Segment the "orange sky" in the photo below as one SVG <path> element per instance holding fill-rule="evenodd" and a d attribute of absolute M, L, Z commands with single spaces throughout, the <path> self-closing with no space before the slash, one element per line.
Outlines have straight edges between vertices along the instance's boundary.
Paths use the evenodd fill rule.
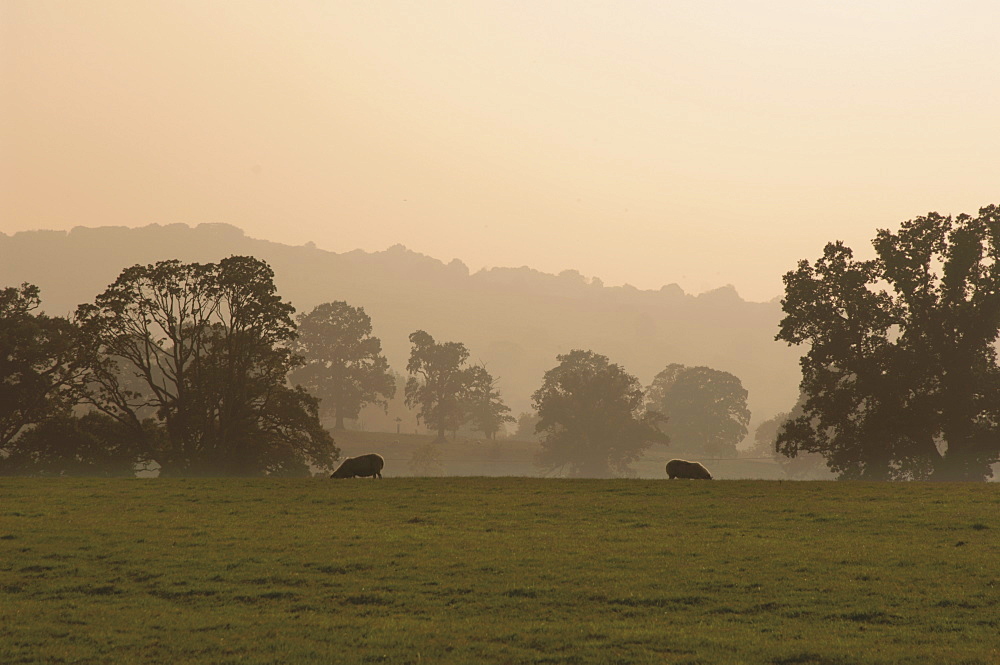
<path fill-rule="evenodd" d="M 781 294 L 780 275 L 836 238 L 864 249 L 876 230 L 931 210 L 953 214 L 1000 202 L 1000 65 L 996 41 L 1000 3 L 981 1 L 634 1 L 626 2 L 470 0 L 460 2 L 364 0 L 70 2 L 0 0 L 0 232 L 113 224 L 229 222 L 253 236 L 295 245 L 311 241 L 331 251 L 378 250 L 398 242 L 446 261 L 460 257 L 472 268 L 528 265 L 551 273 L 571 268 L 610 283 L 652 288 L 675 282 L 694 294 L 732 282 L 747 299 L 766 300 Z"/>

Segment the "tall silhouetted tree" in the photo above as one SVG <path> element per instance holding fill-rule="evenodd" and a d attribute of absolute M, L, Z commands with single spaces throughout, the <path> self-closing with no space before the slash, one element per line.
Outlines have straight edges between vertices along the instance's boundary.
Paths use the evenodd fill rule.
<path fill-rule="evenodd" d="M 494 439 L 498 431 L 508 422 L 515 422 L 514 418 L 509 415 L 511 409 L 504 403 L 496 385 L 496 381 L 483 365 L 469 367 L 469 381 L 466 393 L 466 402 L 465 406 L 467 417 L 475 430 L 483 432 L 487 439 Z"/>
<path fill-rule="evenodd" d="M 311 313 L 298 316 L 298 337 L 292 344 L 292 349 L 304 357 L 305 365 L 289 374 L 291 380 L 302 385 L 311 394 L 321 399 L 321 407 L 332 409 L 335 419 L 335 429 L 344 430 L 344 419 L 355 419 L 366 404 L 377 403 L 385 408 L 396 392 L 395 379 L 382 352 L 380 338 L 372 336 L 371 320 L 362 307 L 353 307 L 342 301 L 320 304 Z"/>
<path fill-rule="evenodd" d="M 971 216 L 946 217 L 933 213 L 905 222 L 897 233 L 880 229 L 873 243 L 877 257 L 866 261 L 855 260 L 851 249 L 839 242 L 826 245 L 824 255 L 811 265 L 806 260 L 784 276 L 786 294 L 782 304 L 785 315 L 776 338 L 792 344 L 809 343 L 802 361 L 802 390 L 806 397 L 802 415 L 787 422 L 778 437 L 778 450 L 792 457 L 799 451 L 819 452 L 842 478 L 984 480 L 992 475 L 990 465 L 1000 460 L 1000 374 L 995 346 L 1000 326 L 1000 211 L 992 205 Z"/>
<path fill-rule="evenodd" d="M 66 414 L 79 398 L 78 390 L 86 380 L 95 358 L 92 347 L 81 335 L 78 327 L 65 318 L 49 316 L 35 311 L 40 307 L 39 288 L 26 283 L 19 286 L 0 289 L 0 450 L 4 449 L 25 428 L 59 414 Z"/>
<path fill-rule="evenodd" d="M 746 436 L 751 414 L 747 406 L 748 395 L 739 378 L 730 373 L 701 366 L 689 367 L 678 364 L 671 364 L 657 374 L 647 392 L 647 406 L 661 413 L 667 420 L 662 428 L 679 452 L 694 453 L 711 456 L 736 456 L 736 447 Z"/>
<path fill-rule="evenodd" d="M 129 268 L 91 305 L 81 305 L 76 314 L 86 332 L 99 342 L 108 359 L 98 373 L 91 396 L 97 406 L 141 436 L 143 407 L 153 407 L 166 433 L 158 439 L 141 439 L 164 475 L 201 474 L 240 475 L 306 473 L 310 463 L 328 469 L 339 453 L 332 439 L 319 423 L 316 399 L 300 388 L 288 388 L 286 374 L 302 362 L 288 349 L 295 336 L 292 307 L 277 295 L 270 266 L 254 258 L 234 256 L 212 265 L 171 261 Z M 139 379 L 141 390 L 127 388 L 120 378 L 127 373 Z"/>
<path fill-rule="evenodd" d="M 544 375 L 543 386 L 532 395 L 532 404 L 540 418 L 536 428 L 542 435 L 542 450 L 538 457 L 539 464 L 550 469 L 568 466 L 570 476 L 605 477 L 615 474 L 627 475 L 631 472 L 629 465 L 640 457 L 643 451 L 655 442 L 666 442 L 669 438 L 656 428 L 662 417 L 654 411 L 645 409 L 643 392 L 638 380 L 606 357 L 590 351 L 576 350 L 557 357 L 559 364 Z"/>
<path fill-rule="evenodd" d="M 413 407 L 420 406 L 418 416 L 429 428 L 438 431 L 437 442 L 445 441 L 445 432 L 457 430 L 465 418 L 465 398 L 472 376 L 465 363 L 470 354 L 463 344 L 455 342 L 437 343 L 432 336 L 424 331 L 418 329 L 408 337 L 412 345 L 407 370 L 412 375 L 407 381 L 405 389 L 407 405 Z"/>

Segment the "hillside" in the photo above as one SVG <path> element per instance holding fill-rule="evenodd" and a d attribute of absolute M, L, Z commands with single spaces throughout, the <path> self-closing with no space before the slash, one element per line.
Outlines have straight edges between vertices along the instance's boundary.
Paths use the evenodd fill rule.
<path fill-rule="evenodd" d="M 473 273 L 459 260 L 446 263 L 396 245 L 382 252 L 329 252 L 311 245 L 291 246 L 247 237 L 240 229 L 225 224 L 173 225 L 168 226 L 76 228 L 71 231 L 32 231 L 0 236 L 0 287 L 28 281 L 41 287 L 44 309 L 51 314 L 67 314 L 102 291 L 125 266 L 173 258 L 207 263 L 234 254 L 253 255 L 268 262 L 275 271 L 279 293 L 303 312 L 324 301 L 341 300 L 366 308 L 392 367 L 402 373 L 409 354 L 408 333 L 424 328 L 440 341 L 460 341 L 500 379 L 500 388 L 515 414 L 529 409 L 531 393 L 540 386 L 543 373 L 556 364 L 556 355 L 577 348 L 593 349 L 625 367 L 647 385 L 666 364 L 705 365 L 736 374 L 748 390 L 754 425 L 778 412 L 789 409 L 797 395 L 799 352 L 773 340 L 781 314 L 779 304 L 744 302 L 732 286 L 694 296 L 672 283 L 657 290 L 640 290 L 630 286 L 610 287 L 569 270 L 555 276 L 527 268 L 494 268 Z"/>

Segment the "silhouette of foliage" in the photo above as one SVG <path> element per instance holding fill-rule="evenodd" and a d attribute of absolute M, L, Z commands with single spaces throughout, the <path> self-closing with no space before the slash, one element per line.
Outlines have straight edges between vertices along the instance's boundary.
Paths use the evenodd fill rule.
<path fill-rule="evenodd" d="M 77 476 L 127 477 L 134 475 L 136 466 L 143 458 L 142 447 L 133 432 L 119 421 L 99 412 L 92 411 L 79 418 L 71 415 L 59 415 L 46 420 L 17 438 L 10 447 L 9 456 L 0 461 L 0 475 Z M 149 420 L 145 424 L 147 437 L 155 436 L 156 425 Z"/>
<path fill-rule="evenodd" d="M 79 389 L 86 380 L 94 360 L 93 349 L 81 336 L 78 327 L 67 319 L 34 312 L 40 307 L 39 287 L 26 283 L 18 287 L 10 287 L 0 290 L 0 451 L 27 427 L 59 414 L 67 413 L 79 397 Z"/>
<path fill-rule="evenodd" d="M 638 380 L 605 356 L 590 351 L 574 350 L 568 354 L 556 356 L 559 364 L 544 374 L 543 385 L 532 395 L 532 404 L 540 418 L 536 430 L 543 435 L 542 448 L 537 460 L 540 466 L 551 469 L 567 467 L 571 476 L 600 477 L 631 474 L 630 464 L 638 459 L 643 451 L 655 442 L 666 442 L 670 439 L 656 427 L 664 419 L 656 411 L 644 409 L 644 395 Z"/>
<path fill-rule="evenodd" d="M 501 392 L 514 414 L 529 410 L 530 394 L 539 387 L 542 374 L 554 364 L 554 354 L 576 348 L 598 349 L 642 379 L 644 387 L 673 358 L 713 358 L 705 364 L 736 373 L 753 396 L 755 413 L 775 413 L 790 406 L 780 387 L 797 386 L 800 375 L 797 355 L 772 340 L 781 312 L 778 302 L 745 302 L 731 286 L 696 296 L 673 284 L 654 290 L 609 286 L 574 275 L 559 276 L 526 267 L 485 269 L 467 274 L 456 267 L 398 246 L 379 252 L 332 252 L 280 244 L 248 237 L 240 229 L 223 224 L 80 228 L 67 232 L 24 232 L 0 237 L 0 286 L 45 279 L 44 295 L 47 312 L 66 313 L 85 300 L 78 293 L 100 294 L 108 284 L 107 266 L 123 267 L 167 258 L 203 262 L 206 256 L 253 255 L 268 262 L 280 279 L 278 292 L 293 303 L 311 306 L 336 299 L 366 308 L 387 357 L 403 375 L 410 352 L 409 333 L 421 327 L 439 338 L 459 340 L 501 380 Z M 367 427 L 395 430 L 395 423 L 381 419 L 369 404 L 358 417 Z M 404 412 L 404 431 L 414 432 L 415 415 Z M 402 398 L 406 376 L 396 389 Z M 443 331 L 460 331 L 450 337 Z"/>
<path fill-rule="evenodd" d="M 363 308 L 351 306 L 342 301 L 320 304 L 312 312 L 298 316 L 298 336 L 290 347 L 305 358 L 305 365 L 291 372 L 289 380 L 302 385 L 311 394 L 321 399 L 321 407 L 333 409 L 336 430 L 344 430 L 344 419 L 355 419 L 366 404 L 376 403 L 386 409 L 396 390 L 395 379 L 382 352 L 380 338 L 372 336 L 372 321 Z"/>
<path fill-rule="evenodd" d="M 792 458 L 801 451 L 821 453 L 841 478 L 983 480 L 993 475 L 989 466 L 1000 459 L 1000 374 L 995 346 L 1000 330 L 1000 212 L 994 205 L 981 209 L 978 216 L 945 217 L 934 213 L 905 222 L 897 233 L 881 229 L 872 243 L 877 257 L 866 261 L 855 260 L 852 250 L 839 242 L 827 244 L 823 256 L 811 265 L 804 260 L 784 276 L 786 295 L 781 304 L 786 314 L 776 339 L 810 345 L 802 360 L 803 414 L 787 422 L 778 436 L 778 450 Z"/>
<path fill-rule="evenodd" d="M 317 400 L 301 389 L 286 386 L 286 374 L 302 362 L 288 347 L 296 335 L 291 306 L 277 295 L 270 266 L 254 258 L 234 256 L 213 265 L 167 261 L 125 269 L 114 283 L 90 305 L 81 305 L 76 314 L 86 332 L 99 342 L 106 356 L 89 395 L 95 406 L 124 423 L 142 440 L 149 458 L 157 461 L 163 475 L 200 474 L 241 475 L 305 473 L 308 464 L 330 469 L 339 451 L 318 420 Z M 144 437 L 140 414 L 145 407 L 154 407 L 166 433 L 162 438 Z M 142 390 L 129 389 L 119 378 L 128 373 L 141 380 Z"/>
<path fill-rule="evenodd" d="M 747 393 L 739 378 L 730 373 L 705 367 L 688 367 L 678 364 L 671 364 L 657 374 L 647 392 L 647 406 L 661 413 L 667 419 L 662 427 L 677 451 L 717 457 L 737 455 L 737 446 L 746 436 L 751 414 L 747 406 Z"/>
<path fill-rule="evenodd" d="M 469 381 L 466 392 L 465 406 L 467 419 L 475 430 L 483 432 L 487 439 L 493 440 L 506 423 L 516 421 L 510 414 L 511 409 L 504 403 L 500 394 L 496 387 L 497 380 L 493 378 L 483 365 L 478 365 L 469 368 Z"/>
<path fill-rule="evenodd" d="M 405 386 L 406 404 L 411 407 L 419 406 L 418 417 L 430 428 L 438 432 L 437 442 L 445 441 L 445 432 L 457 430 L 465 419 L 465 398 L 473 377 L 470 369 L 464 366 L 470 354 L 463 344 L 455 342 L 437 343 L 431 335 L 419 329 L 409 336 L 412 347 L 406 370 L 412 375 Z"/>
<path fill-rule="evenodd" d="M 823 456 L 817 453 L 805 452 L 798 452 L 795 457 L 787 457 L 778 452 L 776 445 L 779 432 L 786 422 L 802 413 L 801 406 L 804 401 L 804 396 L 791 412 L 780 413 L 773 417 L 764 421 L 756 428 L 754 436 L 754 445 L 746 454 L 751 457 L 773 457 L 781 466 L 786 475 L 790 478 L 801 480 L 820 480 L 831 479 L 835 477 L 829 469 Z"/>

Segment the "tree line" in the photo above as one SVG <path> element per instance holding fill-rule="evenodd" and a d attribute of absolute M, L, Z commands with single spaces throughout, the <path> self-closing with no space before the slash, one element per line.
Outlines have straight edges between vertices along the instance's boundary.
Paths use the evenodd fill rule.
<path fill-rule="evenodd" d="M 325 303 L 293 319 L 294 309 L 277 294 L 270 266 L 254 257 L 234 256 L 209 265 L 172 260 L 127 268 L 93 303 L 81 304 L 71 318 L 41 314 L 39 288 L 28 284 L 0 290 L 0 473 L 132 475 L 137 468 L 156 468 L 162 476 L 209 475 L 303 475 L 311 469 L 329 469 L 340 454 L 333 437 L 320 423 L 320 404 L 332 417 L 335 433 L 369 404 L 386 405 L 398 388 L 365 309 L 341 301 Z M 732 448 L 747 434 L 746 392 L 734 376 L 713 370 L 671 365 L 655 379 L 646 396 L 637 379 L 599 354 L 577 350 L 561 357 L 532 399 L 537 412 L 532 433 L 543 440 L 539 464 L 575 475 L 628 474 L 628 465 L 648 446 L 674 437 L 698 442 L 708 454 Z M 498 382 L 483 364 L 469 364 L 470 352 L 461 342 L 439 342 L 424 330 L 410 334 L 411 354 L 406 367 L 405 402 L 440 441 L 464 425 L 492 438 L 514 420 L 498 389 Z"/>
<path fill-rule="evenodd" d="M 326 303 L 293 319 L 294 309 L 277 294 L 270 266 L 254 258 L 233 256 L 214 265 L 168 261 L 125 269 L 108 289 L 67 319 L 39 314 L 40 292 L 31 284 L 0 290 L 0 473 L 36 472 L 132 475 L 136 466 L 153 465 L 164 475 L 296 475 L 330 467 L 340 453 L 332 436 L 320 423 L 320 404 L 333 415 L 335 432 L 368 404 L 386 404 L 398 389 L 365 310 L 340 302 Z M 973 216 L 946 217 L 933 213 L 903 223 L 899 231 L 880 230 L 873 242 L 874 258 L 860 261 L 843 242 L 830 243 L 816 262 L 802 261 L 784 276 L 783 318 L 776 339 L 805 347 L 798 404 L 758 427 L 757 442 L 790 462 L 818 459 L 839 478 L 870 480 L 985 480 L 1000 459 L 1000 373 L 996 347 L 1000 326 L 1000 212 L 992 205 Z M 517 429 L 540 440 L 539 465 L 581 476 L 628 475 L 631 464 L 651 445 L 669 443 L 673 451 L 709 456 L 734 455 L 751 419 L 739 378 L 707 367 L 666 366 L 644 390 L 636 378 L 601 354 L 579 349 L 560 356 L 532 397 L 533 414 L 522 414 Z M 471 354 L 461 342 L 439 342 L 420 329 L 412 333 L 404 401 L 439 439 L 467 425 L 492 438 L 514 419 L 487 367 L 468 363 Z"/>
<path fill-rule="evenodd" d="M 277 294 L 269 266 L 251 257 L 231 257 L 212 265 L 171 261 L 128 268 L 92 303 L 80 305 L 70 320 L 32 313 L 40 304 L 37 288 L 28 284 L 3 290 L 2 331 L 6 362 L 0 369 L 7 394 L 1 403 L 3 471 L 131 475 L 136 465 L 156 466 L 162 475 L 300 475 L 311 466 L 329 468 L 340 452 L 318 418 L 318 400 L 301 387 L 288 384 L 287 373 L 302 362 L 290 346 L 296 335 L 292 307 Z"/>

